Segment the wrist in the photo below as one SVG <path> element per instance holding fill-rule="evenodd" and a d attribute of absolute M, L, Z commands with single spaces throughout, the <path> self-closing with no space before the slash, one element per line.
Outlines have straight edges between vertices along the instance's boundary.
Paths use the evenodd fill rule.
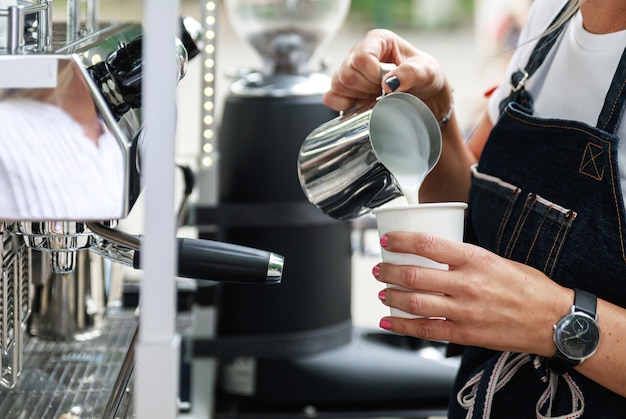
<path fill-rule="evenodd" d="M 443 128 L 447 125 L 450 120 L 451 120 L 454 109 L 454 100 L 453 95 L 454 91 L 455 90 L 451 89 L 449 95 L 450 98 L 449 105 L 448 109 L 444 115 L 438 119 L 439 126 Z"/>
<path fill-rule="evenodd" d="M 558 323 L 561 318 L 570 312 L 574 299 L 574 290 L 566 287 L 559 287 L 558 292 L 552 293 L 549 299 L 551 303 L 546 307 L 541 324 L 541 333 L 537 333 L 539 340 L 536 354 L 549 358 L 555 354 L 556 350 L 556 346 L 554 340 L 554 325 Z"/>
<path fill-rule="evenodd" d="M 427 99 L 422 99 L 428 106 L 438 122 L 441 128 L 445 127 L 453 119 L 454 111 L 454 103 L 453 94 L 454 90 L 447 84 L 436 94 Z"/>

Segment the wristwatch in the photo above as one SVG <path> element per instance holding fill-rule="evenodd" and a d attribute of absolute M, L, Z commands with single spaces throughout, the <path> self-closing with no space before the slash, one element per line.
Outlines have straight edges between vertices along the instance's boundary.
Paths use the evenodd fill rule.
<path fill-rule="evenodd" d="M 554 332 L 553 339 L 556 346 L 556 354 L 547 360 L 548 367 L 555 373 L 562 374 L 581 363 L 595 353 L 598 347 L 600 339 L 600 332 L 597 320 L 596 308 L 597 304 L 597 297 L 593 294 L 579 289 L 575 289 L 574 303 L 569 314 L 565 316 L 554 325 Z"/>

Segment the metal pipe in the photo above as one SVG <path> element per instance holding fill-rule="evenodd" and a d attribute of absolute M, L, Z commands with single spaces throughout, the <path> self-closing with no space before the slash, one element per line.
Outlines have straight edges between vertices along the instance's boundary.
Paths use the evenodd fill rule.
<path fill-rule="evenodd" d="M 51 46 L 52 42 L 52 27 L 53 23 L 52 14 L 52 0 L 39 0 L 40 5 L 44 6 L 39 11 L 39 19 L 40 25 L 38 39 L 40 49 L 44 49 Z"/>
<path fill-rule="evenodd" d="M 100 2 L 99 0 L 87 0 L 87 25 L 88 29 L 92 32 L 96 31 L 98 29 Z"/>
<path fill-rule="evenodd" d="M 69 43 L 77 39 L 78 30 L 80 26 L 80 0 L 67 0 L 67 37 Z"/>
<path fill-rule="evenodd" d="M 24 35 L 24 16 L 21 6 L 9 6 L 8 11 L 8 22 L 9 20 L 8 30 L 7 47 L 11 53 L 15 53 L 24 42 L 23 33 Z"/>
<path fill-rule="evenodd" d="M 134 250 L 140 250 L 141 245 L 139 237 L 114 229 L 110 228 L 98 223 L 92 222 L 87 222 L 86 224 L 87 228 L 91 230 L 95 234 L 111 241 L 119 245 L 127 247 Z"/>

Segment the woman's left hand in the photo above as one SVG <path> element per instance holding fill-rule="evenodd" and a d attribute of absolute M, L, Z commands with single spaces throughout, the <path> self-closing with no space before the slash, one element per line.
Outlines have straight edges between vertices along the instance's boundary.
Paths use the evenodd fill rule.
<path fill-rule="evenodd" d="M 379 281 L 429 293 L 388 289 L 382 290 L 379 296 L 385 305 L 427 318 L 408 319 L 393 317 L 382 318 L 379 326 L 394 332 L 424 339 L 445 341 L 472 346 L 478 346 L 503 351 L 524 352 L 547 356 L 552 356 L 556 350 L 553 341 L 553 325 L 570 309 L 573 299 L 573 291 L 558 285 L 541 272 L 531 267 L 501 257 L 478 246 L 446 240 L 429 234 L 401 232 L 391 232 L 381 238 L 381 244 L 387 251 L 416 254 L 449 266 L 449 271 L 408 265 L 404 266 L 381 263 L 374 267 L 374 275 Z"/>

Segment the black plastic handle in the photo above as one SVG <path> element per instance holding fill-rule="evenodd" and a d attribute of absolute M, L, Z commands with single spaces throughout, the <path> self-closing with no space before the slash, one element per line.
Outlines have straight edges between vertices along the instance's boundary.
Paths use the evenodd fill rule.
<path fill-rule="evenodd" d="M 177 275 L 186 278 L 210 280 L 220 282 L 258 284 L 276 284 L 281 282 L 284 263 L 284 258 L 274 253 L 244 246 L 207 240 L 184 238 L 177 238 L 178 246 L 178 260 Z M 135 251 L 133 262 L 134 268 L 140 268 L 140 251 Z"/>

